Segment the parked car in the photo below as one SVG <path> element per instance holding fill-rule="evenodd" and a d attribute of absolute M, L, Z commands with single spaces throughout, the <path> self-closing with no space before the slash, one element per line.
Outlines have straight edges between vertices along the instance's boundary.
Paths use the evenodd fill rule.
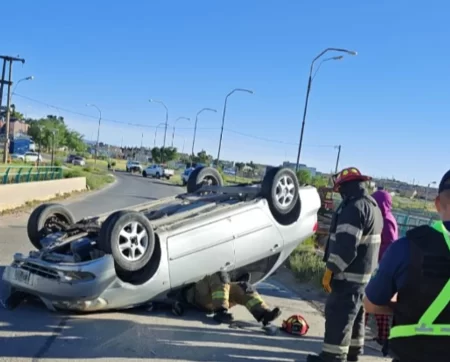
<path fill-rule="evenodd" d="M 36 249 L 28 254 L 16 253 L 12 265 L 6 266 L 2 277 L 14 299 L 29 295 L 38 296 L 50 310 L 66 309 L 86 312 L 129 308 L 145 304 L 151 301 L 165 300 L 175 293 L 208 275 L 222 270 L 229 271 L 232 280 L 237 280 L 249 272 L 251 285 L 263 281 L 275 271 L 298 245 L 316 232 L 320 199 L 316 188 L 311 186 L 299 187 L 295 173 L 289 169 L 277 168 L 267 174 L 260 185 L 225 187 L 217 169 L 199 167 L 191 173 L 187 186 L 187 193 L 139 205 L 135 207 L 77 221 L 65 206 L 57 204 L 42 204 L 33 211 L 29 218 L 27 228 L 29 240 Z"/>
<path fill-rule="evenodd" d="M 70 153 L 67 157 L 65 162 L 68 163 L 72 163 L 74 158 L 78 156 L 77 155 L 71 154 Z"/>
<path fill-rule="evenodd" d="M 149 177 L 147 176 L 158 178 L 165 177 L 163 178 L 169 179 L 174 175 L 175 171 L 172 169 L 166 168 L 165 166 L 157 164 L 152 164 L 154 165 L 151 165 L 145 169 L 144 169 L 142 173 L 143 177 Z"/>
<path fill-rule="evenodd" d="M 143 168 L 140 162 L 136 161 L 128 160 L 126 166 L 126 172 L 139 172 L 141 173 Z"/>
<path fill-rule="evenodd" d="M 85 166 L 86 163 L 84 158 L 80 156 L 75 156 L 72 160 L 72 164 L 75 165 L 81 166 Z"/>
<path fill-rule="evenodd" d="M 35 152 L 27 152 L 24 154 L 17 154 L 11 155 L 12 160 L 13 159 L 20 160 L 24 162 L 36 162 L 39 160 L 41 163 L 42 161 L 42 157 L 39 153 Z"/>

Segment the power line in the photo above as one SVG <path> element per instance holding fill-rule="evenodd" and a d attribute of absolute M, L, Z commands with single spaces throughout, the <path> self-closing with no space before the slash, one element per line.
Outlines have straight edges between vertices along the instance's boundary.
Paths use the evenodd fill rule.
<path fill-rule="evenodd" d="M 252 135 L 238 131 L 237 131 L 230 129 L 225 129 L 225 131 L 243 136 L 260 140 L 267 142 L 277 143 L 282 144 L 296 146 L 298 146 L 298 143 L 272 139 L 267 138 L 254 135 Z M 309 147 L 330 148 L 337 147 L 334 145 L 306 145 Z"/>
<path fill-rule="evenodd" d="M 98 117 L 87 114 L 65 108 L 57 106 L 22 95 L 16 93 L 12 93 L 16 96 L 39 104 L 45 105 L 50 108 L 53 108 L 57 110 L 76 115 L 97 120 Z M 272 139 L 250 134 L 238 131 L 232 129 L 224 128 L 225 131 L 246 137 L 266 142 L 273 143 L 282 144 L 292 146 L 298 146 L 298 143 L 285 141 L 281 140 Z M 142 128 L 150 128 L 155 129 L 159 126 L 155 125 L 152 125 L 136 123 L 104 118 L 101 119 L 104 121 L 119 124 Z M 337 147 L 334 145 L 304 145 L 309 147 L 332 148 Z M 201 127 L 200 130 L 219 130 L 219 127 Z M 177 129 L 191 130 L 195 129 L 192 127 L 178 127 Z"/>

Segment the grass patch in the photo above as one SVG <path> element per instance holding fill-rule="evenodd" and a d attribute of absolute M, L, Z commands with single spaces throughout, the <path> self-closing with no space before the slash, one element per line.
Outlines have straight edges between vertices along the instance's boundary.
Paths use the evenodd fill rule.
<path fill-rule="evenodd" d="M 321 283 L 326 264 L 322 260 L 321 256 L 317 255 L 314 245 L 314 236 L 312 236 L 294 250 L 290 256 L 287 264 L 289 268 L 300 282 L 308 283 L 316 287 L 321 287 Z"/>
<path fill-rule="evenodd" d="M 89 165 L 85 166 L 68 166 L 68 168 L 64 170 L 63 177 L 66 178 L 82 177 L 86 177 L 86 183 L 89 190 L 97 190 L 113 182 L 114 178 L 107 170 L 100 167 L 95 167 Z"/>

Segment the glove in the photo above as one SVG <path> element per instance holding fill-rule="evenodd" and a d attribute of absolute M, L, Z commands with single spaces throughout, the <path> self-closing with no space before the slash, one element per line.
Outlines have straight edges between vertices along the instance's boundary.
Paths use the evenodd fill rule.
<path fill-rule="evenodd" d="M 331 293 L 331 282 L 333 274 L 331 270 L 327 268 L 323 276 L 322 281 L 322 285 L 324 289 L 327 293 Z"/>

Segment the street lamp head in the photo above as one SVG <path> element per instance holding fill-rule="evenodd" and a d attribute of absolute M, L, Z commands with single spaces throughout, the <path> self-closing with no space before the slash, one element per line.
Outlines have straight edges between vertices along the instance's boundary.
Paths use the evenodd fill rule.
<path fill-rule="evenodd" d="M 340 60 L 344 58 L 344 56 L 340 55 L 342 56 L 337 56 L 330 58 L 333 60 Z"/>
<path fill-rule="evenodd" d="M 348 51 L 348 55 L 349 54 L 353 56 L 357 56 L 355 55 L 359 54 L 355 51 Z"/>
<path fill-rule="evenodd" d="M 30 76 L 24 79 L 29 80 L 33 80 L 34 78 L 33 74 L 32 76 Z"/>

